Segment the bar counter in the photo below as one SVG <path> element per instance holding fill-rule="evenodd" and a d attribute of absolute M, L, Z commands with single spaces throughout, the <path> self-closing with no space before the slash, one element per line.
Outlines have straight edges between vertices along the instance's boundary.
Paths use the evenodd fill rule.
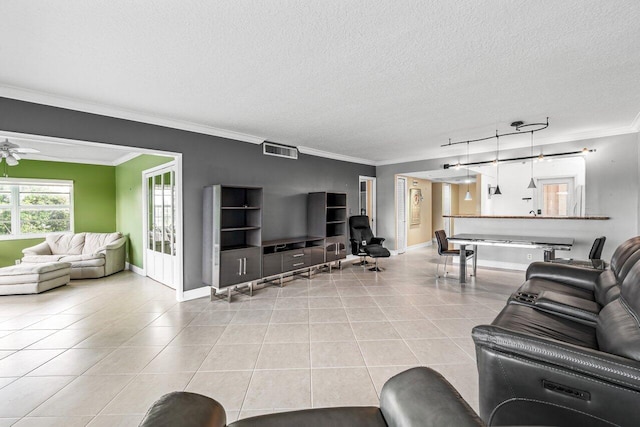
<path fill-rule="evenodd" d="M 446 218 L 483 219 L 536 219 L 559 220 L 608 220 L 611 218 L 607 216 L 594 215 L 578 216 L 546 216 L 538 215 L 540 216 L 526 215 L 519 216 L 515 215 L 442 215 Z"/>

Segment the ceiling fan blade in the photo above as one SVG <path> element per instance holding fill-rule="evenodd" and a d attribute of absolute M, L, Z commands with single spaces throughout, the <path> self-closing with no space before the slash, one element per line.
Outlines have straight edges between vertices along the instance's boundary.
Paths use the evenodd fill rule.
<path fill-rule="evenodd" d="M 23 159 L 15 152 L 12 152 L 11 154 L 13 158 L 14 158 L 19 161 L 19 160 Z"/>
<path fill-rule="evenodd" d="M 36 149 L 28 148 L 17 148 L 10 150 L 14 153 L 28 154 L 32 154 L 39 153 L 40 151 Z"/>

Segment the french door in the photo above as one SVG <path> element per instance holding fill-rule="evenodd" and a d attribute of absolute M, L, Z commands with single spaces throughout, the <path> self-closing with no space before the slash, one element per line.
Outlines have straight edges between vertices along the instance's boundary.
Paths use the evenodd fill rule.
<path fill-rule="evenodd" d="M 368 216 L 371 228 L 375 237 L 376 234 L 376 204 L 375 200 L 376 186 L 376 177 L 359 176 L 359 214 Z"/>
<path fill-rule="evenodd" d="M 176 206 L 175 165 L 171 164 L 143 172 L 143 179 L 146 197 L 145 231 L 146 235 L 145 260 L 145 270 L 148 277 L 175 289 L 174 273 L 176 269 Z"/>

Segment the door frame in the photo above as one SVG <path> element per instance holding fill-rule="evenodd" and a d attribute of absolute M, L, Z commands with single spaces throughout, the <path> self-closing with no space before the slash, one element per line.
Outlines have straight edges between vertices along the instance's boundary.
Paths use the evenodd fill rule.
<path fill-rule="evenodd" d="M 146 277 L 148 239 L 148 187 L 146 183 L 145 175 L 151 173 L 170 167 L 174 168 L 175 191 L 176 201 L 174 222 L 176 246 L 175 264 L 173 270 L 173 280 L 175 287 L 177 301 L 184 301 L 183 276 L 183 225 L 182 221 L 183 213 L 182 170 L 182 155 L 175 155 L 174 160 L 155 167 L 141 171 L 141 179 L 143 191 L 142 204 L 143 217 L 142 220 L 143 242 L 143 263 L 142 274 Z"/>
<path fill-rule="evenodd" d="M 377 191 L 376 184 L 376 177 L 366 176 L 359 176 L 358 194 L 358 198 L 359 206 L 361 201 L 360 196 L 360 183 L 365 182 L 372 181 L 371 194 L 371 202 L 372 208 L 371 217 L 372 219 L 371 228 L 375 237 L 376 233 L 376 229 L 378 220 L 377 218 L 376 195 Z M 358 214 L 360 214 L 362 208 L 360 205 Z"/>
<path fill-rule="evenodd" d="M 398 174 L 395 178 L 394 193 L 394 197 L 396 201 L 395 206 L 396 228 L 396 251 L 398 254 L 405 253 L 407 249 L 407 241 L 408 231 L 407 226 L 408 199 L 407 192 L 408 188 L 407 183 L 408 181 L 406 176 L 398 176 Z M 400 249 L 399 242 L 399 234 L 400 226 L 401 222 L 399 212 L 400 201 L 398 199 L 398 184 L 400 180 L 404 180 L 404 238 L 404 247 Z"/>

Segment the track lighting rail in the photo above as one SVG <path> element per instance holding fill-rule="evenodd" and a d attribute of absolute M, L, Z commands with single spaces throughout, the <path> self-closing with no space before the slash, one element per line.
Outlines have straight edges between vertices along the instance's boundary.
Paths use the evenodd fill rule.
<path fill-rule="evenodd" d="M 516 131 L 499 134 L 497 130 L 495 134 L 487 137 L 470 140 L 452 142 L 450 138 L 448 144 L 442 144 L 441 147 L 447 147 L 455 145 L 464 144 L 489 140 L 506 136 L 517 135 L 523 134 L 522 130 L 526 130 L 527 134 L 529 132 L 534 133 L 545 129 L 549 127 L 549 119 L 547 116 L 546 123 L 535 123 L 525 124 L 521 121 L 513 122 L 511 126 L 515 127 Z"/>

